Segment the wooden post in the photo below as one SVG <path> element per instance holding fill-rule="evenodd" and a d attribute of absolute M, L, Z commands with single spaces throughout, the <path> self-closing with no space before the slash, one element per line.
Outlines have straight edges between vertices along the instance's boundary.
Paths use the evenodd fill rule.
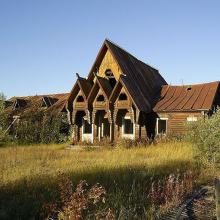
<path fill-rule="evenodd" d="M 215 179 L 215 195 L 216 209 L 217 220 L 220 220 L 220 180 L 216 178 Z"/>

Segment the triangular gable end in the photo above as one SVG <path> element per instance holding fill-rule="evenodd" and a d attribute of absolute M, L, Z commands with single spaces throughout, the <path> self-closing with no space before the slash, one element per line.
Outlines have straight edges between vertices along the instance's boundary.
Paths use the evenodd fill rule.
<path fill-rule="evenodd" d="M 81 77 L 78 77 L 78 78 L 70 93 L 69 94 L 69 95 L 66 101 L 63 106 L 61 111 L 63 112 L 67 109 L 71 111 L 72 111 L 72 105 L 79 92 L 79 90 L 81 90 L 84 98 L 84 100 L 86 100 L 92 87 L 91 83 L 89 82 L 85 79 Z M 83 80 L 87 81 L 86 83 L 87 85 L 87 89 L 86 87 L 83 81 Z"/>
<path fill-rule="evenodd" d="M 41 100 L 41 107 L 47 107 L 48 108 L 55 104 L 58 100 L 57 98 L 47 97 L 48 96 L 43 96 Z"/>
<path fill-rule="evenodd" d="M 98 82 L 96 81 L 91 90 L 89 95 L 87 99 L 89 105 L 90 104 L 95 100 L 95 98 L 99 92 L 100 88 L 100 86 Z M 106 95 L 104 92 L 105 96 L 106 96 Z"/>
<path fill-rule="evenodd" d="M 104 76 L 102 69 L 100 69 L 100 67 L 104 59 L 105 65 L 109 67 L 106 67 L 105 66 L 105 70 L 111 69 L 114 73 L 117 80 L 119 79 L 119 75 L 123 73 L 117 61 L 108 44 L 108 40 L 106 39 L 103 44 L 99 52 L 91 69 L 88 75 L 88 81 L 93 81 L 94 79 L 94 73 L 95 73 L 99 76 Z M 115 64 L 114 71 L 110 66 L 114 63 Z M 105 58 L 106 60 L 108 62 L 105 62 Z M 108 66 L 108 63 L 110 65 Z M 102 71 L 102 73 L 99 72 Z M 117 68 L 116 66 L 117 64 Z"/>
<path fill-rule="evenodd" d="M 25 107 L 27 105 L 27 101 L 23 99 L 17 99 L 14 101 L 13 108 L 11 109 L 15 110 L 16 109 Z"/>
<path fill-rule="evenodd" d="M 127 96 L 131 98 L 132 102 L 136 108 L 140 111 L 137 105 L 131 96 L 125 85 L 123 83 L 121 79 L 117 82 L 117 83 L 115 87 L 112 92 L 111 97 L 110 95 L 109 102 L 111 103 L 115 103 L 115 102 L 119 97 L 121 93 L 122 90 L 124 90 Z"/>

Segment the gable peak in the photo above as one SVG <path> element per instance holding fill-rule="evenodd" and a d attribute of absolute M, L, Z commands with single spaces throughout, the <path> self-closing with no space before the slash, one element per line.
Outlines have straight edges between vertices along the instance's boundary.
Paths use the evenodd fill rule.
<path fill-rule="evenodd" d="M 149 65 L 149 64 L 142 61 L 137 58 L 129 52 L 117 44 L 107 38 L 106 37 L 105 41 L 108 45 L 110 43 L 117 47 L 123 51 L 136 59 L 141 62 L 147 65 L 151 68 L 155 69 L 155 70 L 159 71 L 159 70 L 151 65 Z"/>

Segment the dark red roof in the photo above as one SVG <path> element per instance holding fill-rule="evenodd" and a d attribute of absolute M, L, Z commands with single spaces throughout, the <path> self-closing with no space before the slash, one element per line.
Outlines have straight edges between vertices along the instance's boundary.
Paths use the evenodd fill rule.
<path fill-rule="evenodd" d="M 156 99 L 158 100 L 153 109 L 155 111 L 176 111 L 199 110 L 207 110 L 212 109 L 213 104 L 219 87 L 219 81 L 215 82 L 208 83 L 195 85 L 181 86 L 173 86 L 165 85 L 161 90 Z"/>

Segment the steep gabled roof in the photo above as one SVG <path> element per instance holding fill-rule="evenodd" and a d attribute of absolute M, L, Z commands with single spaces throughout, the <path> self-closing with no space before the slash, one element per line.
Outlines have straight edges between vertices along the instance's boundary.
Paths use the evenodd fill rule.
<path fill-rule="evenodd" d="M 161 86 L 167 84 L 163 77 L 160 74 L 158 70 L 139 60 L 132 55 L 110 41 L 106 40 L 108 46 L 113 54 L 119 65 L 122 71 L 126 76 L 121 75 L 122 82 L 123 82 L 131 96 L 133 100 L 136 104 L 140 110 L 150 112 L 152 109 L 151 103 L 153 94 L 160 90 Z"/>
<path fill-rule="evenodd" d="M 97 79 L 91 90 L 91 91 L 88 97 L 88 101 L 91 102 L 91 100 L 93 101 L 99 90 L 100 89 L 102 90 L 107 99 L 109 99 L 110 96 L 112 92 L 112 88 L 108 80 L 108 79 L 102 77 L 96 76 L 96 80 Z"/>
<path fill-rule="evenodd" d="M 96 68 L 101 64 L 102 58 L 108 49 L 109 49 L 118 65 L 121 73 L 121 79 L 124 85 L 127 89 L 131 97 L 137 106 L 141 111 L 150 112 L 152 111 L 152 97 L 160 90 L 162 85 L 168 85 L 164 79 L 160 74 L 158 70 L 139 60 L 129 53 L 114 43 L 107 39 L 106 39 L 103 44 L 88 76 L 88 80 L 92 80 L 93 76 L 93 72 L 96 72 Z"/>
<path fill-rule="evenodd" d="M 97 76 L 97 81 L 99 84 L 101 88 L 107 96 L 109 98 L 111 94 L 112 90 L 112 88 L 108 80 L 108 79 L 101 77 Z"/>
<path fill-rule="evenodd" d="M 91 90 L 92 86 L 92 85 L 87 79 L 80 77 L 79 76 L 78 81 L 80 86 L 82 90 L 86 97 L 87 98 Z"/>
<path fill-rule="evenodd" d="M 219 89 L 219 86 L 220 82 L 218 82 L 220 81 L 202 84 L 186 86 L 173 86 L 165 85 L 158 94 L 157 98 L 154 100 L 158 100 L 153 109 L 153 110 L 157 112 L 160 111 L 177 111 L 200 110 L 208 110 L 212 109 L 214 101 Z"/>
<path fill-rule="evenodd" d="M 85 97 L 86 100 L 92 88 L 92 84 L 86 79 L 78 76 L 80 75 L 76 74 L 78 79 L 77 80 L 70 93 L 69 94 L 68 98 L 66 100 L 63 104 L 62 110 L 60 111 L 67 111 L 64 109 L 68 109 L 71 108 L 70 104 L 70 102 L 71 104 L 76 97 L 78 89 L 79 91 L 80 89 L 83 93 Z"/>

